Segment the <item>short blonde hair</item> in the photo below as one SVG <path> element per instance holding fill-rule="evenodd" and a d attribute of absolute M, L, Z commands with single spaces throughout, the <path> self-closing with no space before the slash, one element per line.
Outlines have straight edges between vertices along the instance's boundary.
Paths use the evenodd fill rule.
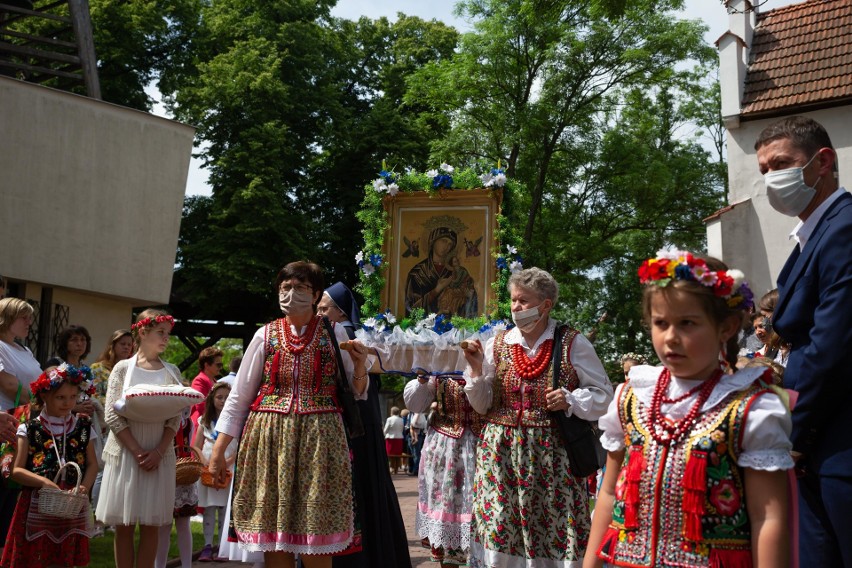
<path fill-rule="evenodd" d="M 33 307 L 25 301 L 18 298 L 5 298 L 0 301 L 0 333 L 4 333 L 8 331 L 14 321 L 21 317 L 28 316 L 32 316 L 34 313 Z"/>

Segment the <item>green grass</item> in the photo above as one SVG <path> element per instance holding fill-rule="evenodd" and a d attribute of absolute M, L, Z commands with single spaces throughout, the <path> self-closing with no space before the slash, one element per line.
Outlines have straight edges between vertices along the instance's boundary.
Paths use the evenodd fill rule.
<path fill-rule="evenodd" d="M 114 533 L 107 531 L 103 537 L 90 539 L 90 568 L 114 568 L 115 564 L 113 551 Z M 191 522 L 191 530 L 193 537 L 193 549 L 197 551 L 203 547 L 204 541 L 201 523 Z M 169 559 L 177 558 L 179 554 L 177 548 L 174 526 L 173 526 L 169 554 Z M 138 546 L 138 530 L 136 536 L 136 542 Z"/>

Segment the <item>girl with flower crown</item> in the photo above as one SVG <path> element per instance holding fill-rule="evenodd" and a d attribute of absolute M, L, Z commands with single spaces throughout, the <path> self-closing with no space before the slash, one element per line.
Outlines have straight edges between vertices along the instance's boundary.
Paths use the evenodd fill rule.
<path fill-rule="evenodd" d="M 177 367 L 161 360 L 160 356 L 166 349 L 174 322 L 173 318 L 161 310 L 147 309 L 140 313 L 131 330 L 139 349 L 133 357 L 116 363 L 110 375 L 106 399 L 106 420 L 111 432 L 103 451 L 104 469 L 101 492 L 96 512 L 97 519 L 106 525 L 115 525 L 115 563 L 118 568 L 150 568 L 154 566 L 158 545 L 159 526 L 172 523 L 176 480 L 176 459 L 172 444 L 180 422 L 180 416 L 158 421 L 146 422 L 126 419 L 115 411 L 115 403 L 122 398 L 124 388 L 139 384 L 181 384 Z M 137 524 L 141 527 L 138 549 L 134 548 L 134 531 Z"/>
<path fill-rule="evenodd" d="M 645 261 L 639 269 L 640 282 L 644 285 L 643 310 L 656 354 L 665 367 L 635 366 L 630 371 L 630 381 L 619 386 L 612 404 L 600 422 L 603 446 L 608 450 L 607 468 L 597 505 L 584 568 L 600 567 L 604 561 L 616 566 L 738 567 L 787 566 L 787 470 L 792 468 L 789 410 L 762 369 L 744 369 L 730 376 L 724 372 L 737 361 L 737 337 L 744 311 L 752 307 L 752 295 L 741 271 L 729 270 L 719 260 L 698 258 L 684 251 L 659 251 L 656 258 Z"/>
<path fill-rule="evenodd" d="M 69 489 L 75 487 L 78 481 L 77 469 L 61 468 L 68 462 L 77 463 L 82 474 L 80 493 L 90 494 L 97 472 L 97 466 L 94 445 L 89 443 L 92 433 L 90 420 L 83 416 L 76 416 L 71 413 L 81 392 L 92 394 L 94 390 L 91 371 L 85 366 L 78 368 L 65 364 L 49 369 L 30 385 L 33 395 L 43 406 L 41 413 L 18 427 L 17 452 L 11 479 L 25 487 L 16 506 L 0 565 L 4 568 L 59 566 L 81 566 L 89 564 L 89 506 L 85 506 L 74 519 L 66 519 L 41 513 L 39 509 L 40 488 Z"/>

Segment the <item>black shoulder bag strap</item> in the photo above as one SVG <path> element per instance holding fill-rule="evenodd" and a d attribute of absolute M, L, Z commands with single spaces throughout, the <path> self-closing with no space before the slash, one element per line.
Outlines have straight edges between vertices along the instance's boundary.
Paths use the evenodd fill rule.
<path fill-rule="evenodd" d="M 353 393 L 346 378 L 342 358 L 336 336 L 331 324 L 327 317 L 322 317 L 323 324 L 329 336 L 335 354 L 337 365 L 337 371 L 335 379 L 337 390 L 337 396 L 343 412 L 343 420 L 348 432 L 350 439 L 359 437 L 364 435 L 364 429 L 359 410 Z"/>
<path fill-rule="evenodd" d="M 603 465 L 605 457 L 598 439 L 599 434 L 594 424 L 573 415 L 569 417 L 561 410 L 550 413 L 555 422 L 567 454 L 572 473 L 576 477 L 586 477 L 595 473 Z M 553 370 L 552 384 L 555 389 L 561 388 L 559 381 L 561 370 L 563 336 L 567 325 L 557 325 L 554 333 Z"/>

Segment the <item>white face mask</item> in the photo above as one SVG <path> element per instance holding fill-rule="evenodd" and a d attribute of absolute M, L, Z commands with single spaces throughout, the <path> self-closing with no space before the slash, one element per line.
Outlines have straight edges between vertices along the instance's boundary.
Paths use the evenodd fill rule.
<path fill-rule="evenodd" d="M 802 167 L 796 167 L 764 173 L 764 180 L 770 205 L 779 212 L 790 217 L 795 217 L 801 214 L 812 201 L 816 193 L 816 184 L 812 187 L 807 185 L 804 180 L 803 169 L 811 163 L 818 153 Z"/>
<path fill-rule="evenodd" d="M 523 310 L 511 313 L 513 321 L 522 332 L 528 332 L 532 331 L 541 319 L 542 316 L 539 312 L 539 307 L 543 304 L 539 304 L 538 306 Z"/>
<path fill-rule="evenodd" d="M 304 313 L 313 309 L 313 295 L 309 292 L 300 292 L 294 288 L 286 292 L 279 292 L 279 306 L 282 312 L 286 314 L 299 314 Z"/>

